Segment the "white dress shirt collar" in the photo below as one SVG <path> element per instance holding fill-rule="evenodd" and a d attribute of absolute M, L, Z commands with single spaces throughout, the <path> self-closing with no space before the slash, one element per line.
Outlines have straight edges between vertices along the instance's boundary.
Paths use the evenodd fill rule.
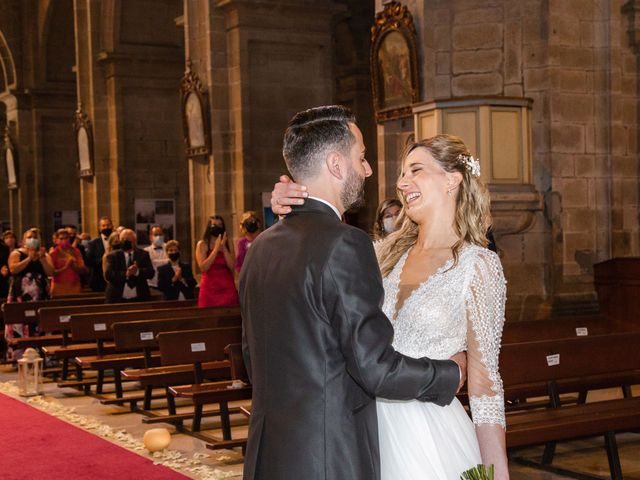
<path fill-rule="evenodd" d="M 307 198 L 315 200 L 329 206 L 335 213 L 338 217 L 341 221 L 342 220 L 342 216 L 341 216 L 339 211 L 334 205 L 327 201 L 318 197 L 310 196 Z"/>

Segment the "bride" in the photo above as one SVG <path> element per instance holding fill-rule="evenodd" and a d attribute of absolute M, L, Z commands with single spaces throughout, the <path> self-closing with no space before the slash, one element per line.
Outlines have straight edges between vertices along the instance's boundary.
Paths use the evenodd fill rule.
<path fill-rule="evenodd" d="M 416 401 L 396 401 L 377 399 L 382 480 L 458 480 L 462 472 L 481 463 L 495 465 L 495 480 L 509 479 L 505 442 L 505 422 L 502 384 L 498 369 L 498 359 L 504 315 L 506 287 L 500 262 L 496 254 L 485 248 L 487 242 L 485 234 L 491 222 L 488 194 L 479 179 L 480 167 L 460 138 L 448 135 L 439 135 L 425 141 L 408 144 L 402 158 L 402 170 L 397 186 L 403 209 L 398 220 L 399 229 L 375 245 L 385 290 L 384 312 L 392 322 L 395 331 L 393 347 L 407 356 L 445 359 L 462 350 L 467 350 L 467 385 L 472 421 L 457 398 L 447 407 Z M 282 206 L 300 203 L 301 188 L 284 176 L 275 188 L 272 202 L 275 213 L 286 214 L 290 209 Z"/>

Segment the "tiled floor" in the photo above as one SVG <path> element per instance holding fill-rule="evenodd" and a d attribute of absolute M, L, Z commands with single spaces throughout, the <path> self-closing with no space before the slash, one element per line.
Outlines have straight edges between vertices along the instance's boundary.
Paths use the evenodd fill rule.
<path fill-rule="evenodd" d="M 175 432 L 174 428 L 165 424 L 149 425 L 141 423 L 141 414 L 131 413 L 128 408 L 101 405 L 98 398 L 81 395 L 77 390 L 58 388 L 55 383 L 47 382 L 45 386 L 45 397 L 54 399 L 69 407 L 74 407 L 77 413 L 92 417 L 112 427 L 125 430 L 140 440 L 149 428 L 166 427 L 173 433 L 171 449 L 182 452 L 185 456 L 192 457 L 195 452 L 207 454 L 203 462 L 227 474 L 237 474 L 230 478 L 240 478 L 242 467 L 242 457 L 239 450 L 214 452 L 205 448 L 206 442 L 188 435 Z M 558 446 L 556 457 L 553 463 L 555 466 L 608 478 L 608 464 L 602 437 L 563 443 Z M 640 433 L 625 433 L 617 436 L 625 480 L 640 480 Z M 512 460 L 510 464 L 511 480 L 559 480 L 567 477 L 523 466 Z M 516 452 L 518 456 L 534 460 L 539 459 L 542 451 L 541 446 Z M 15 381 L 17 377 L 16 371 L 4 365 L 0 370 L 0 382 Z M 207 434 L 219 434 L 218 425 L 211 419 L 204 419 L 203 427 L 214 427 Z M 246 426 L 236 425 L 233 431 L 235 437 L 246 436 Z M 618 392 L 606 392 L 605 396 L 615 396 Z M 237 422 L 243 422 L 242 418 L 237 418 Z M 636 390 L 634 394 L 639 395 L 640 391 Z"/>

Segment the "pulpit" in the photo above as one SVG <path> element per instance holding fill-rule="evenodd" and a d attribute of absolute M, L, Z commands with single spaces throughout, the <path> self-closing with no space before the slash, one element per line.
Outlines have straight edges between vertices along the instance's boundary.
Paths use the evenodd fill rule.
<path fill-rule="evenodd" d="M 608 260 L 594 265 L 594 282 L 601 311 L 608 317 L 615 331 L 623 331 L 640 330 L 640 257 L 626 257 Z"/>

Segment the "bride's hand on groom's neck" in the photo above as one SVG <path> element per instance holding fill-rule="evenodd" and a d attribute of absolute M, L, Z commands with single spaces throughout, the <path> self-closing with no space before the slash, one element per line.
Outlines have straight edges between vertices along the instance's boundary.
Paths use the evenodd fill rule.
<path fill-rule="evenodd" d="M 467 357 L 466 352 L 458 352 L 449 359 L 457 363 L 460 369 L 460 380 L 458 388 L 456 394 L 460 391 L 466 381 L 467 373 Z"/>
<path fill-rule="evenodd" d="M 271 205 L 273 213 L 277 215 L 285 215 L 291 212 L 292 210 L 290 206 L 303 204 L 305 199 L 308 195 L 306 186 L 295 183 L 286 175 L 282 175 L 274 186 L 271 197 Z"/>

